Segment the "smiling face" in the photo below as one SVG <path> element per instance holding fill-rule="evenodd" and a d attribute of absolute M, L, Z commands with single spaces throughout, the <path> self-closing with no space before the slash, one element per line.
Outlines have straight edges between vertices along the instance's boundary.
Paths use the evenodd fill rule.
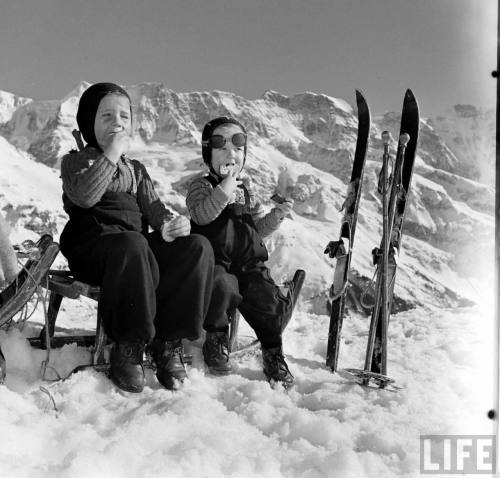
<path fill-rule="evenodd" d="M 117 133 L 124 132 L 130 137 L 132 129 L 130 102 L 128 98 L 122 95 L 112 93 L 105 96 L 100 102 L 96 114 L 94 124 L 94 133 L 98 144 L 103 151 L 111 140 L 112 135 Z"/>
<path fill-rule="evenodd" d="M 218 127 L 213 131 L 212 135 L 222 135 L 225 139 L 225 143 L 222 148 L 212 148 L 211 153 L 211 164 L 214 171 L 221 176 L 226 176 L 227 172 L 224 172 L 225 168 L 236 172 L 236 175 L 240 173 L 243 166 L 245 157 L 244 146 L 239 147 L 234 145 L 232 142 L 232 136 L 237 133 L 243 133 L 242 129 L 236 124 L 227 123 Z"/>

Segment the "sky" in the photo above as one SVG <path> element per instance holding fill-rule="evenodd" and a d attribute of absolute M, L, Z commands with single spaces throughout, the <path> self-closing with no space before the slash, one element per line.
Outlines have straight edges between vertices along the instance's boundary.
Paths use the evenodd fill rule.
<path fill-rule="evenodd" d="M 61 99 L 81 81 L 111 81 L 126 85 L 159 81 L 177 92 L 221 90 L 230 91 L 251 99 L 259 97 L 267 90 L 273 89 L 287 95 L 310 91 L 354 101 L 354 88 L 363 90 L 375 112 L 399 110 L 405 89 L 411 87 L 419 99 L 424 116 L 435 114 L 454 104 L 467 103 L 483 106 L 494 106 L 496 85 L 490 74 L 496 68 L 497 6 L 494 0 L 107 0 L 17 0 L 13 2 L 2 2 L 0 20 L 0 89 L 36 99 Z"/>

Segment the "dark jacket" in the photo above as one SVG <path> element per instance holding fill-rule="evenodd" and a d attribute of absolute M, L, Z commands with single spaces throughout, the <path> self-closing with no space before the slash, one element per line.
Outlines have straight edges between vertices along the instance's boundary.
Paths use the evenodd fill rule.
<path fill-rule="evenodd" d="M 254 222 L 252 215 L 248 212 L 250 200 L 250 194 L 243 184 L 238 187 L 244 192 L 245 204 L 232 203 L 226 206 L 215 220 L 205 225 L 200 225 L 191 220 L 192 232 L 206 236 L 210 241 L 214 250 L 216 264 L 222 265 L 230 272 L 237 272 L 247 265 L 268 260 L 268 252 Z M 215 188 L 220 181 L 211 175 L 205 178 Z"/>

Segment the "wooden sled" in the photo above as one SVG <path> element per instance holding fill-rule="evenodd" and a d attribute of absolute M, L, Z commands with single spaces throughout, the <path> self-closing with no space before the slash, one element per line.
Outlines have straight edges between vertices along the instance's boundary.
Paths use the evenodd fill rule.
<path fill-rule="evenodd" d="M 48 357 L 52 348 L 59 348 L 67 344 L 73 343 L 85 347 L 93 347 L 91 363 L 77 367 L 73 372 L 92 367 L 100 371 L 105 371 L 109 368 L 104 351 L 106 345 L 111 343 L 106 334 L 99 313 L 97 315 L 96 334 L 80 335 L 65 335 L 55 336 L 55 325 L 63 298 L 77 299 L 83 296 L 98 302 L 100 297 L 100 287 L 77 280 L 69 270 L 55 270 L 50 268 L 59 250 L 59 245 L 53 241 L 51 235 L 44 235 L 36 245 L 36 249 L 28 259 L 18 277 L 0 295 L 0 326 L 10 321 L 22 308 L 40 286 L 48 290 L 49 294 L 45 320 L 45 324 L 38 337 L 28 338 L 31 346 L 48 350 Z M 235 311 L 230 324 L 230 350 L 234 352 L 239 349 L 237 340 L 239 319 L 239 314 Z M 293 295 L 294 306 L 303 283 L 305 275 L 304 271 L 296 271 L 293 281 L 295 288 Z M 186 363 L 192 363 L 192 357 L 187 354 L 184 358 Z M 145 365 L 152 361 L 147 358 Z"/>
<path fill-rule="evenodd" d="M 108 342 L 102 323 L 100 315 L 97 314 L 96 334 L 79 335 L 54 336 L 55 330 L 55 325 L 60 308 L 61 303 L 63 298 L 78 299 L 82 295 L 98 302 L 100 294 L 100 288 L 77 280 L 73 276 L 70 271 L 62 270 L 49 270 L 47 276 L 48 280 L 45 286 L 49 292 L 49 297 L 46 322 L 39 336 L 28 339 L 31 345 L 38 348 L 46 349 L 59 348 L 67 344 L 72 343 L 86 347 L 93 346 L 92 357 L 92 363 L 88 365 L 99 369 L 106 365 L 104 354 L 104 347 Z M 77 367 L 84 368 L 87 366 Z"/>
<path fill-rule="evenodd" d="M 59 245 L 53 241 L 51 234 L 44 234 L 37 243 L 30 243 L 29 246 L 18 249 L 17 256 L 22 259 L 27 259 L 16 278 L 0 293 L 0 327 L 8 325 L 27 303 L 35 293 L 38 287 L 42 286 L 46 286 L 48 272 L 58 253 L 59 249 Z"/>

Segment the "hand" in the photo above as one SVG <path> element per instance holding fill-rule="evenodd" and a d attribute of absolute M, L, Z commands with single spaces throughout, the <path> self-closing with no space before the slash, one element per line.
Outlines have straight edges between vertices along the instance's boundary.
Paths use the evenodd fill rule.
<path fill-rule="evenodd" d="M 233 171 L 224 178 L 219 185 L 226 194 L 226 195 L 230 197 L 230 202 L 234 202 L 235 194 L 237 187 L 243 182 L 237 178 L 238 171 Z"/>
<path fill-rule="evenodd" d="M 131 138 L 123 129 L 122 131 L 114 133 L 108 135 L 109 141 L 104 146 L 103 151 L 107 158 L 111 161 L 116 164 L 122 155 L 127 153 L 129 151 Z"/>
<path fill-rule="evenodd" d="M 190 221 L 184 216 L 177 216 L 171 220 L 164 223 L 161 229 L 161 234 L 163 239 L 167 242 L 172 242 L 175 238 L 180 237 L 189 236 L 191 229 Z"/>
<path fill-rule="evenodd" d="M 290 216 L 291 211 L 292 213 L 294 203 L 293 199 L 285 199 L 282 203 L 278 203 L 273 209 L 275 215 L 281 220 L 283 220 L 286 216 Z"/>

